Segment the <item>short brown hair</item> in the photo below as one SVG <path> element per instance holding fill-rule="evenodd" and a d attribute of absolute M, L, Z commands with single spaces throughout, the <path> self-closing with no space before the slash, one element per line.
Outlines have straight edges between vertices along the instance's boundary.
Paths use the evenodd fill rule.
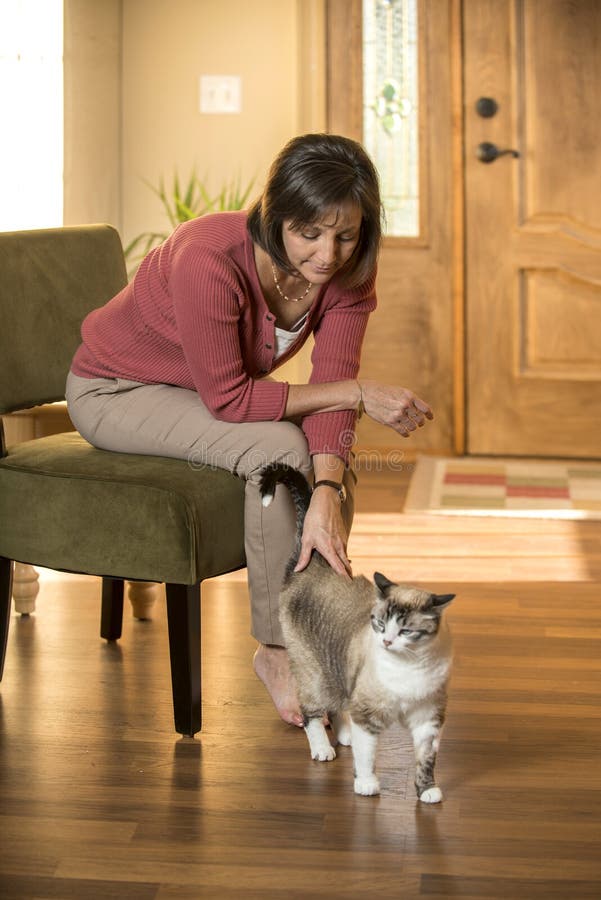
<path fill-rule="evenodd" d="M 284 248 L 282 231 L 284 220 L 291 220 L 293 230 L 317 223 L 321 220 L 328 209 L 350 202 L 358 205 L 363 213 L 358 243 L 350 259 L 336 276 L 344 287 L 355 287 L 363 283 L 374 270 L 381 242 L 382 226 L 382 208 L 377 171 L 362 145 L 347 137 L 323 133 L 301 135 L 288 142 L 273 162 L 263 194 L 249 209 L 248 226 L 251 237 L 284 271 L 293 272 Z"/>

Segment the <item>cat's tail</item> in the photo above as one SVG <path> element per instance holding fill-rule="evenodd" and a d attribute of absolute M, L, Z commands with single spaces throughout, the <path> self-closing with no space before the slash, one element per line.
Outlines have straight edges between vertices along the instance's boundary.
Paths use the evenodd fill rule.
<path fill-rule="evenodd" d="M 298 470 L 284 463 L 272 463 L 261 471 L 260 490 L 263 506 L 268 507 L 274 498 L 277 483 L 284 484 L 290 492 L 296 509 L 296 537 L 295 548 L 287 566 L 286 575 L 290 574 L 297 562 L 301 548 L 301 543 L 304 521 L 311 497 L 311 489 L 304 475 Z"/>

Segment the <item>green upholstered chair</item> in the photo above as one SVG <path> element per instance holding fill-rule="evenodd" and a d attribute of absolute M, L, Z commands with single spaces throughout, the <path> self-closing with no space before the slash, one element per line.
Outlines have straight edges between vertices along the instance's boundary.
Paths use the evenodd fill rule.
<path fill-rule="evenodd" d="M 102 576 L 101 636 L 112 641 L 121 636 L 124 579 L 165 583 L 176 732 L 192 735 L 201 729 L 200 641 L 200 585 L 203 580 L 244 566 L 243 523 L 244 482 L 224 470 L 191 468 L 186 462 L 173 459 L 108 452 L 93 447 L 74 431 L 6 447 L 3 432 L 0 453 L 0 674 L 1 678 L 11 612 L 12 560 L 64 571 Z M 0 415 L 63 399 L 65 382 L 72 356 L 80 340 L 80 324 L 89 310 L 101 306 L 124 286 L 127 276 L 118 232 L 109 226 L 97 225 L 0 234 Z"/>

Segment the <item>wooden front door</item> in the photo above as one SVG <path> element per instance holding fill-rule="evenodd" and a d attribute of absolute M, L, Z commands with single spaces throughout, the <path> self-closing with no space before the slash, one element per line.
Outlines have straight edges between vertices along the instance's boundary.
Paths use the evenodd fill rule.
<path fill-rule="evenodd" d="M 596 0 L 469 0 L 463 5 L 464 22 L 467 368 L 467 449 L 469 453 L 577 457 L 601 457 L 601 119 L 599 96 L 601 89 L 601 3 Z M 493 157 L 496 150 L 516 150 L 520 156 L 501 155 L 489 163 L 477 157 Z"/>

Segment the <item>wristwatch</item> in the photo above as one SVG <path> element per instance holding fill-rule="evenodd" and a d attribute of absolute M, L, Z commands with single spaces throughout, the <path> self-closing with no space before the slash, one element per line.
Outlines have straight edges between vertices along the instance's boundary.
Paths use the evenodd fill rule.
<path fill-rule="evenodd" d="M 323 479 L 316 482 L 313 487 L 314 491 L 318 487 L 323 486 L 327 486 L 336 490 L 338 494 L 341 503 L 345 502 L 347 496 L 345 486 L 341 483 Z"/>

